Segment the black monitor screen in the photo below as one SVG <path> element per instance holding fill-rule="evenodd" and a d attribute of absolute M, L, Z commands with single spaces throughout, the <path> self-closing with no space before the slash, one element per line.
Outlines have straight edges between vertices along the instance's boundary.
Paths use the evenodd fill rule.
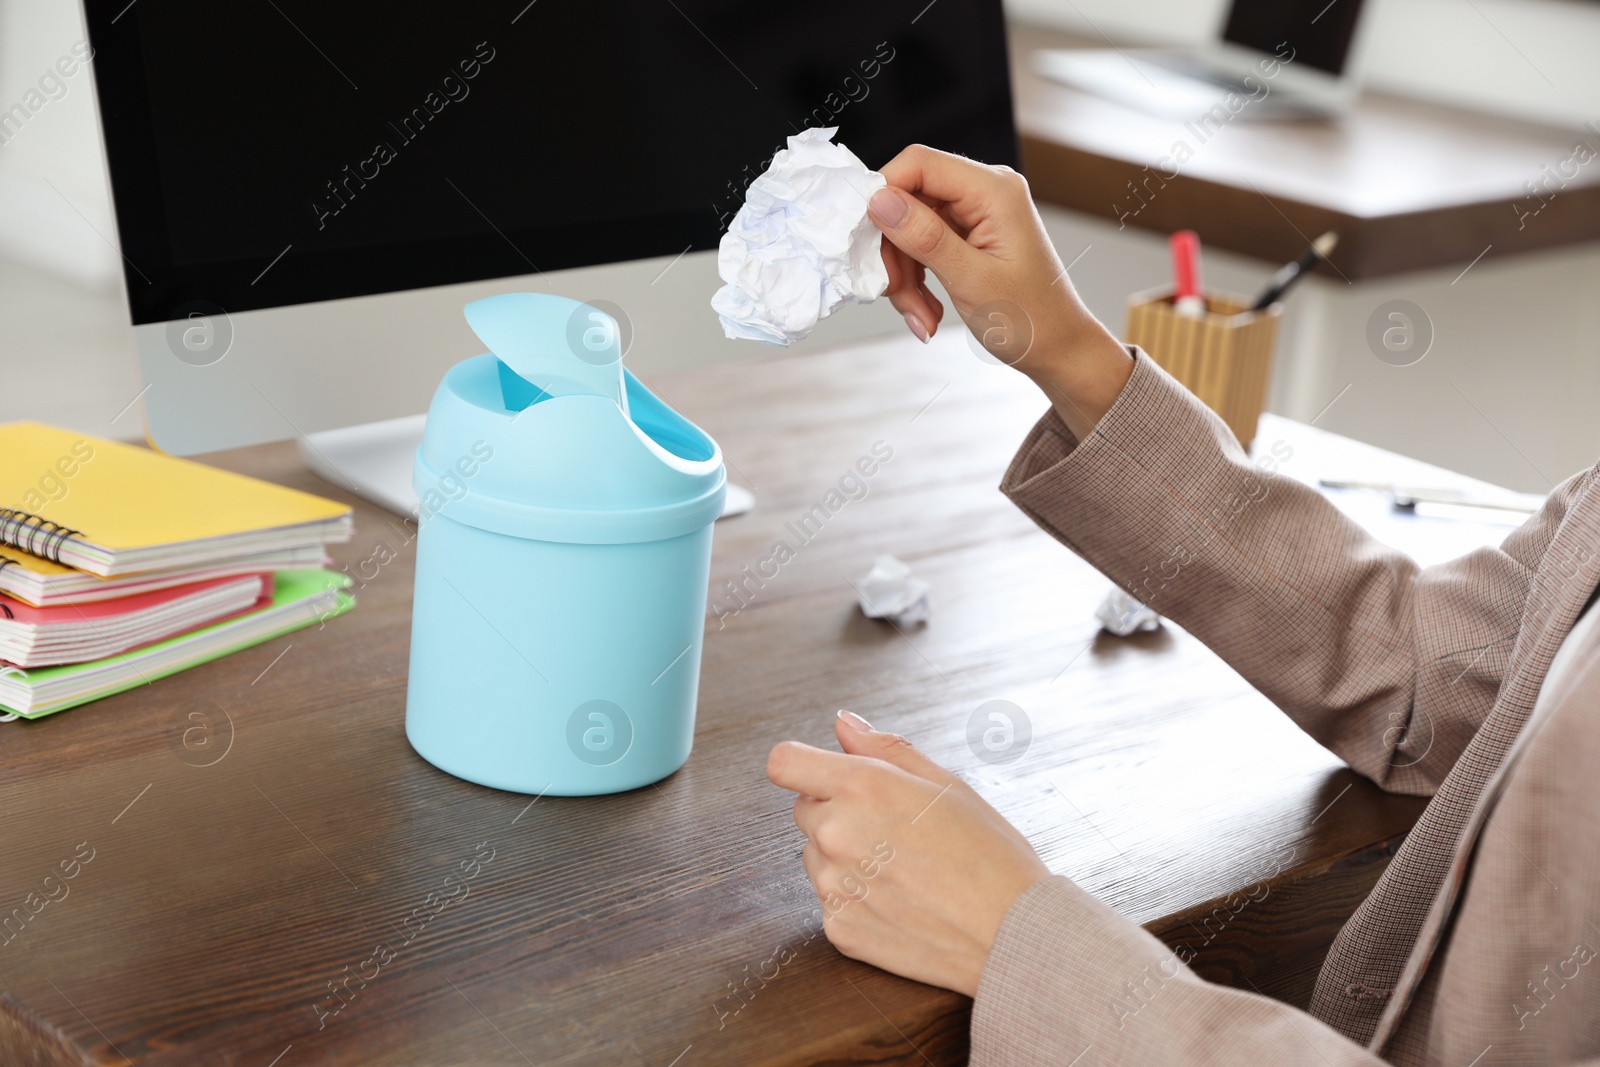
<path fill-rule="evenodd" d="M 1343 73 L 1361 7 L 1360 0 L 1233 0 L 1222 36 L 1228 42 L 1259 51 L 1287 55 L 1293 48 L 1293 64 L 1302 65 L 1335 75 Z M 1280 48 L 1286 41 L 1288 48 Z"/>
<path fill-rule="evenodd" d="M 134 323 L 175 319 L 195 300 L 240 311 L 714 248 L 751 180 L 789 136 L 809 126 L 838 126 L 838 140 L 875 168 L 911 142 L 922 142 L 995 163 L 1016 164 L 1000 0 L 809 0 L 798 2 L 706 0 L 514 0 L 444 4 L 267 0 L 220 4 L 192 0 L 87 0 L 86 9 Z"/>

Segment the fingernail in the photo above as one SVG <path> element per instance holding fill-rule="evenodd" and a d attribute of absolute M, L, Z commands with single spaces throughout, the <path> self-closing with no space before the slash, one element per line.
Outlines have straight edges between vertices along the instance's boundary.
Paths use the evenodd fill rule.
<path fill-rule="evenodd" d="M 930 341 L 930 336 L 925 328 L 917 317 L 907 312 L 903 317 L 914 336 L 922 343 L 926 344 Z"/>
<path fill-rule="evenodd" d="M 838 718 L 857 731 L 866 732 L 873 732 L 873 728 L 865 719 L 850 711 L 841 709 L 837 714 Z"/>
<path fill-rule="evenodd" d="M 885 186 L 876 191 L 869 200 L 869 211 L 884 224 L 892 228 L 897 227 L 904 221 L 909 209 L 905 201 L 895 192 Z"/>

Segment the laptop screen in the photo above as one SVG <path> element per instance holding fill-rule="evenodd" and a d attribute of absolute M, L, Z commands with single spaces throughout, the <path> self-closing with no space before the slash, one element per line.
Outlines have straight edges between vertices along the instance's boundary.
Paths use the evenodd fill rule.
<path fill-rule="evenodd" d="M 1294 57 L 1292 62 L 1338 76 L 1343 73 L 1361 8 L 1360 0 L 1234 0 L 1223 30 L 1223 39 L 1229 43 L 1261 52 L 1289 54 L 1281 45 L 1286 42 Z"/>

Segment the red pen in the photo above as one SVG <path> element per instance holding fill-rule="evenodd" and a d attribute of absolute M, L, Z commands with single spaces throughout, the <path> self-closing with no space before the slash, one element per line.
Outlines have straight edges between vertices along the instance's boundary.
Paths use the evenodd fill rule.
<path fill-rule="evenodd" d="M 1197 234 L 1191 230 L 1182 230 L 1172 234 L 1169 242 L 1172 255 L 1175 285 L 1174 304 L 1176 312 L 1197 318 L 1205 313 L 1205 304 L 1201 292 L 1200 244 Z"/>

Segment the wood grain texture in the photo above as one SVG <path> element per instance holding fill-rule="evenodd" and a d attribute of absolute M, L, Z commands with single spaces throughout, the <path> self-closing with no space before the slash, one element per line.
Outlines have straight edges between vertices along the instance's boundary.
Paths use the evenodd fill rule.
<path fill-rule="evenodd" d="M 1600 150 L 1600 135 L 1592 130 L 1563 130 L 1369 92 L 1337 122 L 1254 121 L 1239 116 L 1203 138 L 1179 119 L 1156 117 L 1041 77 L 1033 70 L 1032 53 L 1042 48 L 1105 47 L 1105 42 L 1019 25 L 1011 33 L 1012 74 L 1022 167 L 1037 198 L 1118 223 L 1163 232 L 1194 228 L 1206 244 L 1275 262 L 1292 260 L 1320 233 L 1336 228 L 1341 242 L 1321 273 L 1353 281 L 1408 271 L 1467 264 L 1492 245 L 1486 260 L 1600 238 L 1600 175 L 1593 166 L 1570 166 L 1571 179 L 1547 177 L 1571 157 L 1579 139 Z M 1182 141 L 1193 155 L 1186 163 L 1157 165 Z M 1544 183 L 1536 200 L 1523 183 Z"/>
<path fill-rule="evenodd" d="M 10 1067 L 84 1067 L 91 1062 L 59 1031 L 7 994 L 0 992 L 0 1062 Z"/>
<path fill-rule="evenodd" d="M 654 786 L 610 798 L 534 798 L 481 788 L 439 773 L 411 752 L 403 732 L 413 548 L 401 523 L 306 473 L 288 444 L 217 455 L 215 463 L 356 503 L 358 536 L 334 555 L 362 579 L 353 613 L 85 708 L 0 728 L 0 917 L 81 846 L 94 850 L 63 898 L 44 907 L 0 948 L 0 1047 L 16 1062 L 162 1065 L 665 1064 L 963 1063 L 969 1001 L 842 958 L 807 923 L 815 900 L 801 870 L 790 797 L 764 781 L 765 754 L 782 738 L 830 745 L 834 709 L 850 707 L 965 775 L 1034 841 L 1047 863 L 1170 939 L 1239 890 L 1266 882 L 1265 900 L 1240 911 L 1197 961 L 1208 974 L 1271 986 L 1275 973 L 1308 967 L 1423 803 L 1381 793 L 1304 736 L 1232 671 L 1176 626 L 1123 641 L 1099 633 L 1091 611 L 1110 583 L 1029 523 L 994 489 L 1009 456 L 1045 403 L 1018 374 L 980 362 L 957 337 L 927 346 L 900 340 L 681 373 L 658 382 L 662 393 L 718 438 L 757 508 L 717 527 L 712 592 L 758 560 L 880 440 L 894 453 L 775 576 L 733 609 L 708 614 L 696 748 L 684 769 Z M 935 618 L 912 632 L 862 617 L 850 586 L 882 551 L 901 555 L 932 583 Z M 988 765 L 966 743 L 968 716 L 995 697 L 1016 701 L 1032 722 L 1032 743 L 1015 763 Z M 433 914 L 425 901 L 475 856 L 489 856 L 465 890 Z M 182 742 L 197 721 L 213 731 L 202 746 Z M 1292 461 L 1309 474 L 1316 452 L 1308 445 Z"/>

